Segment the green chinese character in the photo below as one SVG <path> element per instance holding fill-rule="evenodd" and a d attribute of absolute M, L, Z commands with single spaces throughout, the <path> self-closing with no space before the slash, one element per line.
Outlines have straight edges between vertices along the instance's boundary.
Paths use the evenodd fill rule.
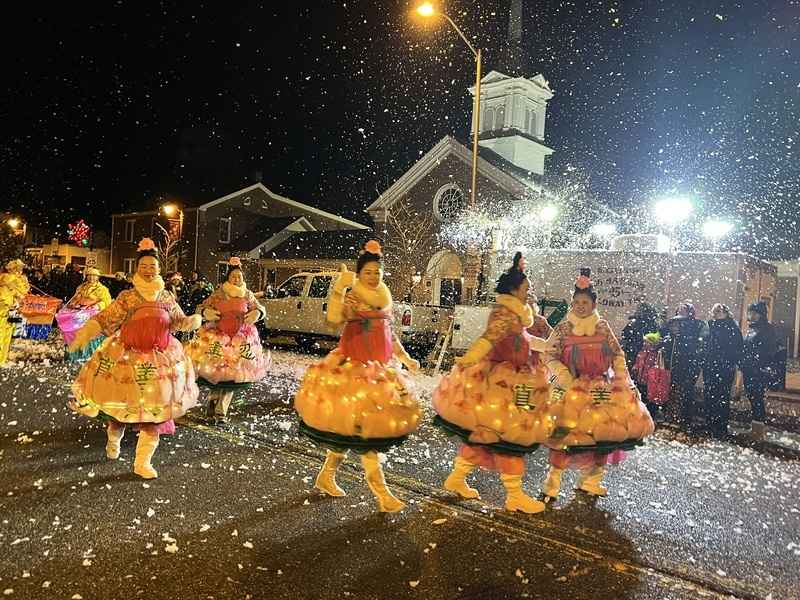
<path fill-rule="evenodd" d="M 596 388 L 591 391 L 592 399 L 594 404 L 604 404 L 610 402 L 610 391 L 605 389 L 600 388 Z"/>
<path fill-rule="evenodd" d="M 533 388 L 530 384 L 517 384 L 513 386 L 514 394 L 514 398 L 516 406 L 525 410 L 530 410 L 535 407 L 530 404 Z"/>
<path fill-rule="evenodd" d="M 241 358 L 249 360 L 254 360 L 255 356 L 251 349 L 251 343 L 242 343 L 239 348 L 239 354 Z"/>
<path fill-rule="evenodd" d="M 111 359 L 106 356 L 99 356 L 99 364 L 97 368 L 95 373 L 95 377 L 109 373 L 113 367 L 115 363 Z"/>
<path fill-rule="evenodd" d="M 134 367 L 135 379 L 136 383 L 141 387 L 145 386 L 150 381 L 154 378 L 157 370 L 156 366 L 148 362 L 146 363 L 138 364 Z"/>
<path fill-rule="evenodd" d="M 209 356 L 216 358 L 220 358 L 223 356 L 222 349 L 220 342 L 216 341 L 211 344 L 206 353 Z"/>

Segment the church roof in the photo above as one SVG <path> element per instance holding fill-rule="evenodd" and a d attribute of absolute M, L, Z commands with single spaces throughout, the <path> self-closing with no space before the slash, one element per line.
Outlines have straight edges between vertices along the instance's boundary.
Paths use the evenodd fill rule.
<path fill-rule="evenodd" d="M 453 155 L 467 165 L 472 165 L 472 150 L 455 138 L 448 135 L 439 142 L 367 208 L 368 212 L 385 209 L 402 197 L 447 157 Z M 514 165 L 490 149 L 479 146 L 478 159 L 478 172 L 512 195 L 520 197 L 541 191 L 541 186 L 533 174 Z"/>
<path fill-rule="evenodd" d="M 328 259 L 345 260 L 357 258 L 359 250 L 367 240 L 374 239 L 375 235 L 371 230 L 346 230 L 342 231 L 319 231 L 296 233 L 289 238 L 267 252 L 262 253 L 262 258 L 270 258 L 287 260 L 292 259 Z"/>

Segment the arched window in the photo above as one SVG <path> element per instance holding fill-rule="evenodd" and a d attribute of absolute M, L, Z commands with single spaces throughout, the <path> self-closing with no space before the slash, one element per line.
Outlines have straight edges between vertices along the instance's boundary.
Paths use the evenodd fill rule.
<path fill-rule="evenodd" d="M 464 194 L 458 186 L 454 184 L 446 184 L 437 191 L 434 198 L 433 209 L 434 215 L 436 219 L 442 222 L 453 222 L 464 211 L 466 206 Z"/>
<path fill-rule="evenodd" d="M 497 108 L 494 129 L 497 130 L 503 129 L 505 124 L 505 107 L 501 105 L 501 106 Z"/>
<path fill-rule="evenodd" d="M 494 123 L 494 118 L 495 112 L 493 108 L 490 107 L 486 109 L 483 122 L 482 131 L 489 131 L 493 129 Z"/>
<path fill-rule="evenodd" d="M 525 111 L 525 120 L 524 131 L 529 133 L 531 132 L 530 123 L 531 115 L 531 111 L 527 109 Z"/>
<path fill-rule="evenodd" d="M 535 136 L 537 134 L 536 127 L 536 114 L 534 110 L 530 110 L 530 119 L 529 126 L 527 129 L 528 133 Z"/>

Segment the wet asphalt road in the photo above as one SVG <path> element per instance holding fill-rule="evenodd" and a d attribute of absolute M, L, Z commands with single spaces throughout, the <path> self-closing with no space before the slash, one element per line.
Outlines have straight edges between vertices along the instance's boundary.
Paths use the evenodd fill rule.
<path fill-rule="evenodd" d="M 126 434 L 121 461 L 105 460 L 103 432 L 95 422 L 71 414 L 65 404 L 74 367 L 33 365 L 0 369 L 0 592 L 11 598 L 483 598 L 613 599 L 700 598 L 800 598 L 800 461 L 794 456 L 662 432 L 607 476 L 611 496 L 595 501 L 572 491 L 573 478 L 565 478 L 563 498 L 543 516 L 512 515 L 502 510 L 503 490 L 495 474 L 479 473 L 471 483 L 481 491 L 482 501 L 458 501 L 440 489 L 457 444 L 426 423 L 410 442 L 386 456 L 388 481 L 409 507 L 398 515 L 377 514 L 356 460 L 350 460 L 338 479 L 349 495 L 340 499 L 323 498 L 310 488 L 323 453 L 297 437 L 290 398 L 310 357 L 279 352 L 271 376 L 246 392 L 231 427 L 211 430 L 190 418 L 175 436 L 165 437 L 153 461 L 161 477 L 146 483 L 131 473 L 135 435 Z M 538 492 L 547 457 L 541 451 L 529 460 L 526 488 Z M 426 400 L 436 380 L 422 376 L 418 391 Z"/>

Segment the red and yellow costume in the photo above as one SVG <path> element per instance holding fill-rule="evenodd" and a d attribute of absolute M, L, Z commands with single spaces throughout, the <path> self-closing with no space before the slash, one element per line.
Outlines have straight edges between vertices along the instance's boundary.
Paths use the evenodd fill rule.
<path fill-rule="evenodd" d="M 63 334 L 65 345 L 71 344 L 77 331 L 90 319 L 106 309 L 111 304 L 112 299 L 108 288 L 98 281 L 86 281 L 79 286 L 72 298 L 56 315 L 56 319 Z M 66 360 L 70 362 L 82 362 L 89 359 L 105 338 L 101 334 L 81 350 L 73 353 L 67 350 L 65 354 Z M 93 274 L 99 275 L 99 271 L 93 270 Z"/>
<path fill-rule="evenodd" d="M 607 321 L 600 318 L 596 311 L 585 317 L 579 317 L 570 311 L 566 319 L 556 327 L 550 337 L 544 354 L 546 363 L 556 382 L 550 407 L 550 414 L 554 421 L 553 434 L 546 443 L 551 448 L 550 457 L 551 468 L 544 492 L 548 497 L 556 497 L 559 491 L 561 471 L 566 468 L 576 468 L 582 471 L 579 488 L 597 495 L 605 495 L 605 489 L 600 485 L 606 464 L 616 464 L 624 458 L 624 448 L 632 448 L 654 430 L 653 422 L 627 372 L 624 354 Z"/>
<path fill-rule="evenodd" d="M 250 383 L 259 381 L 265 377 L 270 361 L 269 353 L 263 351 L 258 333 L 254 325 L 245 321 L 246 315 L 252 311 L 259 312 L 259 318 L 263 318 L 264 310 L 255 298 L 252 292 L 246 288 L 225 283 L 203 302 L 197 312 L 202 315 L 209 308 L 219 314 L 219 319 L 207 321 L 190 342 L 186 344 L 186 353 L 192 360 L 197 376 L 214 385 L 222 383 Z"/>
<path fill-rule="evenodd" d="M 72 405 L 75 410 L 93 418 L 102 413 L 120 423 L 145 424 L 159 424 L 159 433 L 174 433 L 174 419 L 182 416 L 197 403 L 198 393 L 192 363 L 184 354 L 182 346 L 169 332 L 185 328 L 187 319 L 172 294 L 163 289 L 153 301 L 148 301 L 134 289 L 123 291 L 111 305 L 93 318 L 107 338 L 81 370 L 73 386 L 75 399 Z"/>
<path fill-rule="evenodd" d="M 509 492 L 507 507 L 511 510 L 523 510 L 518 504 L 527 504 L 525 512 L 538 512 L 545 508 L 526 496 L 521 497 L 521 478 L 525 468 L 523 454 L 533 451 L 552 434 L 553 424 L 548 415 L 548 405 L 550 393 L 546 370 L 538 359 L 536 350 L 544 349 L 544 339 L 533 337 L 528 331 L 534 324 L 534 314 L 529 306 L 511 294 L 498 294 L 496 306 L 490 314 L 486 330 L 433 392 L 433 406 L 438 414 L 437 422 L 450 432 L 460 435 L 465 443 L 461 445 L 453 472 L 445 483 L 445 487 L 466 497 L 478 497 L 477 492 L 466 485 L 464 477 L 476 466 L 498 471 Z"/>
<path fill-rule="evenodd" d="M 30 290 L 29 282 L 23 272 L 24 263 L 17 259 L 8 262 L 6 266 L 6 272 L 0 274 L 0 365 L 6 362 L 10 348 L 12 336 L 16 326 L 8 321 L 10 311 L 17 307 Z"/>
<path fill-rule="evenodd" d="M 407 354 L 391 330 L 392 299 L 388 289 L 382 281 L 373 289 L 355 280 L 354 273 L 345 270 L 335 282 L 328 310 L 328 320 L 335 324 L 345 323 L 339 346 L 318 363 L 307 370 L 295 398 L 294 406 L 300 417 L 302 432 L 328 449 L 325 463 L 316 480 L 316 487 L 329 495 L 342 496 L 345 492 L 335 483 L 335 472 L 350 448 L 360 453 L 368 485 L 378 500 L 380 511 L 395 512 L 405 505 L 390 493 L 386 486 L 377 453 L 403 441 L 417 428 L 421 412 L 410 381 L 395 358 L 414 369 L 419 366 Z M 345 294 L 348 288 L 352 288 L 350 294 L 351 308 L 345 309 Z"/>
<path fill-rule="evenodd" d="M 121 441 L 127 424 L 132 424 L 140 431 L 133 471 L 144 478 L 158 477 L 151 461 L 161 434 L 175 432 L 174 421 L 196 405 L 199 394 L 191 361 L 185 356 L 182 345 L 170 332 L 195 330 L 200 324 L 200 316 L 186 317 L 172 294 L 164 289 L 163 279 L 157 275 L 147 280 L 138 274 L 133 277 L 134 288 L 122 292 L 108 307 L 86 323 L 76 334 L 69 350 L 73 352 L 81 349 L 101 333 L 108 336 L 82 368 L 72 387 L 75 398 L 69 405 L 77 412 L 92 417 L 100 417 L 107 421 L 107 456 L 112 459 L 119 458 Z M 140 251 L 154 252 L 154 243 L 146 238 L 140 245 Z M 157 274 L 157 259 L 151 254 L 145 257 L 155 261 Z"/>

